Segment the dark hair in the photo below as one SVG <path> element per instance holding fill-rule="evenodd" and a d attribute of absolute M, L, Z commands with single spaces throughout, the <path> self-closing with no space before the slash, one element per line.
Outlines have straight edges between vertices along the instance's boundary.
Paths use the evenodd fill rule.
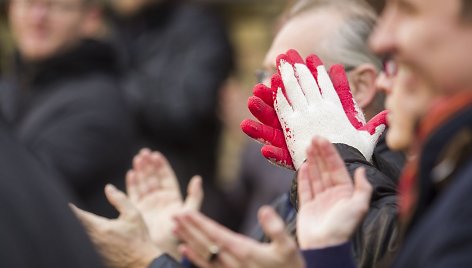
<path fill-rule="evenodd" d="M 472 21 L 472 0 L 462 0 L 462 5 L 461 12 L 462 18 L 470 22 Z"/>

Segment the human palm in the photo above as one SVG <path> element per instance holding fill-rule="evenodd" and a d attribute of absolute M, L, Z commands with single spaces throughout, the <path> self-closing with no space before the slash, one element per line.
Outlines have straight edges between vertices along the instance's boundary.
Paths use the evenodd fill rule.
<path fill-rule="evenodd" d="M 348 241 L 368 209 L 372 188 L 365 177 L 363 169 L 356 170 L 355 185 L 345 167 L 344 163 L 337 152 L 333 145 L 324 139 L 315 137 L 307 152 L 307 161 L 299 171 L 298 182 L 298 187 L 300 202 L 300 208 L 297 217 L 297 235 L 301 249 L 320 248 L 337 245 Z"/>
<path fill-rule="evenodd" d="M 198 210 L 200 206 L 203 195 L 201 191 L 201 179 L 198 177 L 193 177 L 189 185 L 189 194 L 185 202 L 183 201 L 177 179 L 172 169 L 164 156 L 156 152 L 151 152 L 145 149 L 140 152 L 135 158 L 133 162 L 133 169 L 127 175 L 127 188 L 131 201 L 142 214 L 145 222 L 148 227 L 153 242 L 162 250 L 168 253 L 178 260 L 181 257 L 177 249 L 178 244 L 176 238 L 173 234 L 173 229 L 175 225 L 173 217 L 185 210 Z"/>

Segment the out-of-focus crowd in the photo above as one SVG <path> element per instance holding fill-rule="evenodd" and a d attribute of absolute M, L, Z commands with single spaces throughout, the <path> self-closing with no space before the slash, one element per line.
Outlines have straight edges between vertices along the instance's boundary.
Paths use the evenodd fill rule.
<path fill-rule="evenodd" d="M 470 267 L 472 209 L 468 208 L 472 149 L 472 84 L 468 49 L 472 43 L 472 6 L 468 0 L 395 0 L 383 1 L 351 0 L 208 1 L 160 0 L 10 0 L 1 3 L 0 44 L 0 199 L 0 258 L 6 267 L 294 267 Z"/>

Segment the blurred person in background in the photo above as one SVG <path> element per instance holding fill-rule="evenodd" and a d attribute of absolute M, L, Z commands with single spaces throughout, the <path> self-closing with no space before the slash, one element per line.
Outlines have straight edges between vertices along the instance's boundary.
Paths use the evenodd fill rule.
<path fill-rule="evenodd" d="M 215 180 L 217 149 L 220 135 L 221 123 L 217 117 L 219 93 L 233 66 L 232 51 L 223 23 L 210 12 L 202 7 L 176 0 L 111 0 L 114 20 L 112 34 L 116 47 L 120 52 L 122 65 L 126 74 L 122 79 L 126 99 L 132 110 L 138 125 L 140 137 L 136 149 L 147 147 L 165 154 L 175 169 L 181 185 L 187 185 L 193 174 L 199 174 L 204 178 L 203 185 L 207 197 L 203 206 L 203 211 L 212 217 L 221 221 L 228 216 L 224 216 L 228 211 L 223 203 L 223 193 L 217 188 Z"/>
<path fill-rule="evenodd" d="M 301 1 L 294 7 L 288 20 L 276 37 L 266 57 L 264 64 L 267 75 L 275 72 L 276 57 L 291 48 L 295 48 L 304 56 L 314 53 L 318 55 L 328 67 L 336 63 L 343 64 L 346 70 L 351 90 L 356 101 L 365 114 L 367 121 L 383 109 L 384 96 L 377 88 L 385 74 L 379 75 L 382 68 L 382 61 L 370 51 L 367 44 L 367 38 L 375 26 L 376 16 L 372 9 L 361 1 L 326 1 L 312 0 L 310 1 Z M 372 167 L 382 172 L 381 179 L 373 179 L 375 188 L 386 190 L 388 198 L 379 198 L 373 207 L 380 207 L 370 213 L 363 232 L 359 232 L 357 239 L 359 245 L 355 247 L 358 261 L 361 265 L 371 266 L 379 261 L 385 253 L 382 243 L 387 244 L 395 240 L 389 240 L 394 231 L 389 227 L 394 225 L 396 209 L 395 203 L 396 183 L 404 162 L 404 154 L 391 152 L 385 143 L 385 138 L 383 135 L 375 148 Z M 291 232 L 295 231 L 295 225 L 296 212 L 291 203 L 297 203 L 296 185 L 294 180 L 291 198 L 288 192 L 289 187 L 285 188 L 285 193 L 273 203 L 279 213 L 289 223 L 288 227 Z M 350 154 L 344 153 L 344 157 L 352 172 L 359 165 Z M 260 239 L 264 235 L 259 226 L 254 230 L 253 237 Z M 319 25 L 328 25 L 307 35 L 306 29 L 315 28 Z M 263 182 L 272 189 L 278 186 L 271 186 L 272 178 L 268 177 Z M 374 235 L 381 235 L 386 239 L 377 241 Z M 252 223 L 256 222 L 256 210 L 254 210 Z M 251 162 L 251 164 L 261 170 L 262 163 L 258 166 Z M 389 226 L 383 230 L 378 226 Z"/>
<path fill-rule="evenodd" d="M 81 225 L 71 212 L 67 204 L 72 197 L 66 186 L 42 165 L 9 133 L 8 126 L 0 115 L 0 118 L 0 187 L 0 209 L 3 215 L 0 224 L 0 249 L 1 267 L 8 267 L 22 268 L 37 267 L 46 268 L 55 267 L 103 267 L 98 256 Z"/>
<path fill-rule="evenodd" d="M 102 190 L 105 184 L 111 180 L 118 179 L 117 184 L 121 185 L 123 175 L 131 158 L 132 126 L 128 111 L 122 98 L 117 79 L 119 73 L 116 58 L 112 51 L 111 47 L 102 42 L 86 38 L 90 34 L 86 30 L 100 18 L 100 8 L 96 0 L 10 0 L 8 10 L 9 23 L 16 49 L 10 70 L 4 77 L 0 86 L 0 111 L 17 139 L 28 148 L 41 163 L 55 173 L 78 198 L 80 204 L 95 212 L 106 215 L 113 215 L 114 211 L 104 198 Z"/>

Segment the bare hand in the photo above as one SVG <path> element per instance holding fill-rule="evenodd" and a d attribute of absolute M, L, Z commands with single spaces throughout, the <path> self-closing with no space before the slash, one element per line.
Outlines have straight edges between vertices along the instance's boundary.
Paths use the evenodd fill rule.
<path fill-rule="evenodd" d="M 125 194 L 117 189 L 113 186 L 107 185 L 105 192 L 109 201 L 120 213 L 119 218 L 111 220 L 82 210 L 72 205 L 71 206 L 76 215 L 82 223 L 87 231 L 92 241 L 101 255 L 107 267 L 116 268 L 145 268 L 156 258 L 161 255 L 161 251 L 154 245 L 151 239 L 147 228 L 139 212 L 127 198 Z"/>
<path fill-rule="evenodd" d="M 291 267 L 304 267 L 304 262 L 302 257 L 299 252 L 295 242 L 285 231 L 284 224 L 281 218 L 270 207 L 264 207 L 259 210 L 259 220 L 266 234 L 271 238 L 273 242 L 269 244 L 263 244 L 244 236 L 237 234 L 214 222 L 210 219 L 197 212 L 188 213 L 176 217 L 177 225 L 176 234 L 186 243 L 179 248 L 191 261 L 200 267 L 242 267 L 249 268 L 270 267 L 274 268 Z M 210 249 L 215 247 L 219 251 L 216 258 L 211 259 Z"/>
<path fill-rule="evenodd" d="M 203 197 L 203 193 L 201 185 L 201 178 L 198 176 L 193 177 L 188 186 L 188 195 L 184 203 L 180 190 L 179 185 L 174 172 L 165 157 L 161 154 L 157 152 L 152 152 L 148 149 L 144 149 L 133 159 L 133 170 L 128 172 L 126 180 L 127 190 L 131 201 L 141 213 L 150 232 L 152 239 L 156 246 L 176 259 L 182 258 L 178 252 L 178 245 L 177 238 L 173 235 L 172 231 L 175 225 L 173 217 L 177 214 L 187 210 L 194 210 L 198 211 L 201 205 Z"/>
<path fill-rule="evenodd" d="M 365 176 L 365 171 L 362 167 L 356 171 L 354 185 L 343 161 L 333 145 L 325 139 L 316 136 L 307 150 L 307 161 L 302 165 L 298 177 L 298 189 L 300 208 L 297 218 L 297 238 L 302 249 L 315 249 L 338 245 L 348 241 L 363 218 L 368 211 L 372 189 Z"/>

